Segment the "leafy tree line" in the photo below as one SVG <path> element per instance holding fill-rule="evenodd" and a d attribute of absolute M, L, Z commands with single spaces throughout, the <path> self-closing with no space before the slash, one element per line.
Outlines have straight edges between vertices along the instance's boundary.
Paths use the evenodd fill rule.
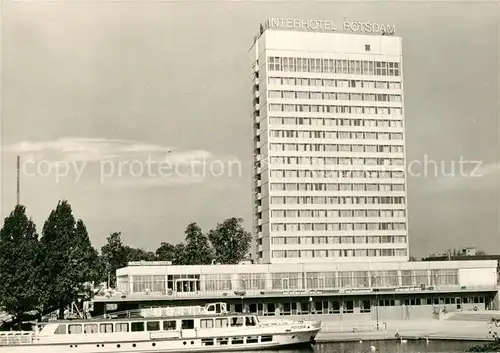
<path fill-rule="evenodd" d="M 171 261 L 173 265 L 199 265 L 215 263 L 228 264 L 236 264 L 246 257 L 250 248 L 251 234 L 242 227 L 243 220 L 239 218 L 230 218 L 217 224 L 215 228 L 205 234 L 196 223 L 192 223 L 187 226 L 185 232 L 184 242 L 173 244 L 163 241 L 154 253 L 122 245 L 121 233 L 117 232 L 110 235 L 107 239 L 107 243 L 101 248 L 102 262 L 106 267 L 107 280 L 113 287 L 116 282 L 116 270 L 126 266 L 128 261 Z"/>
<path fill-rule="evenodd" d="M 99 253 L 92 245 L 83 221 L 74 217 L 70 204 L 66 201 L 60 201 L 45 222 L 40 236 L 37 232 L 36 225 L 27 215 L 25 206 L 17 205 L 4 222 L 0 232 L 0 310 L 12 315 L 18 324 L 26 312 L 35 311 L 40 314 L 57 310 L 61 319 L 64 315 L 64 309 L 82 295 L 89 295 L 89 283 L 109 282 L 113 287 L 116 282 L 116 269 L 127 266 L 128 261 L 171 261 L 176 265 L 195 265 L 216 263 L 235 264 L 245 258 L 250 248 L 251 235 L 242 227 L 242 218 L 229 218 L 217 224 L 215 228 L 204 233 L 196 223 L 191 223 L 186 227 L 184 242 L 177 244 L 162 242 L 155 252 L 134 248 L 123 244 L 120 232 L 112 233 Z"/>

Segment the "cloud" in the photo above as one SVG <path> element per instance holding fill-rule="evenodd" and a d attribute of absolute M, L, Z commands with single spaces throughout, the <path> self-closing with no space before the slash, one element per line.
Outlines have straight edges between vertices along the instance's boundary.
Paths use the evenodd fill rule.
<path fill-rule="evenodd" d="M 148 157 L 154 160 L 185 161 L 195 158 L 214 158 L 210 152 L 202 150 L 177 150 L 175 147 L 152 144 L 142 143 L 138 141 L 117 139 L 89 138 L 73 138 L 69 137 L 55 140 L 34 142 L 30 141 L 25 141 L 8 146 L 4 150 L 7 152 L 28 155 L 40 159 L 44 158 L 56 161 L 66 160 L 69 161 L 84 161 L 89 162 L 106 160 L 111 159 L 128 159 Z"/>
<path fill-rule="evenodd" d="M 203 149 L 185 150 L 170 146 L 145 143 L 139 141 L 95 138 L 62 138 L 57 140 L 47 141 L 25 141 L 8 146 L 3 150 L 9 153 L 21 155 L 22 169 L 30 177 L 37 176 L 57 182 L 68 181 L 75 183 L 86 182 L 88 187 L 154 187 L 198 184 L 214 178 L 241 177 L 241 166 L 236 158 L 226 157 L 218 158 L 210 152 Z"/>

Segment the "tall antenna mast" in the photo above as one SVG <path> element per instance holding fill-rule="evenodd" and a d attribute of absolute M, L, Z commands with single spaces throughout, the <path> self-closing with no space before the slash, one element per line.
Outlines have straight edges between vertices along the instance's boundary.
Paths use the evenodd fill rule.
<path fill-rule="evenodd" d="M 19 205 L 20 203 L 20 157 L 18 154 L 17 159 L 17 192 L 16 196 L 17 196 L 16 200 L 16 204 Z"/>

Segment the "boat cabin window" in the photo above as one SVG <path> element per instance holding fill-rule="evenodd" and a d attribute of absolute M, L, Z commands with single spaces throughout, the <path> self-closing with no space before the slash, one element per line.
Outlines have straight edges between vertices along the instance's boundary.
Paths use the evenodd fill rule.
<path fill-rule="evenodd" d="M 97 324 L 85 324 L 84 327 L 84 333 L 87 334 L 93 334 L 98 333 L 98 328 Z"/>
<path fill-rule="evenodd" d="M 83 332 L 81 324 L 70 324 L 72 325 L 68 325 L 68 334 L 81 334 Z"/>
<path fill-rule="evenodd" d="M 213 328 L 214 326 L 214 320 L 212 319 L 201 319 L 200 322 L 200 328 Z"/>
<path fill-rule="evenodd" d="M 103 333 L 112 333 L 113 331 L 113 324 L 111 323 L 107 323 L 103 324 L 100 324 L 100 332 Z"/>
<path fill-rule="evenodd" d="M 66 334 L 66 325 L 64 324 L 62 324 L 58 326 L 54 333 L 57 334 Z"/>
<path fill-rule="evenodd" d="M 174 320 L 163 321 L 163 330 L 166 331 L 172 330 L 176 330 L 176 321 Z"/>
<path fill-rule="evenodd" d="M 220 313 L 222 312 L 221 303 L 217 303 L 209 305 L 207 311 L 210 312 Z"/>
<path fill-rule="evenodd" d="M 216 343 L 217 341 L 217 345 L 228 345 L 229 339 L 230 338 L 217 338 Z"/>
<path fill-rule="evenodd" d="M 227 318 L 216 318 L 215 321 L 215 327 L 218 328 L 227 327 L 229 326 L 229 322 Z"/>
<path fill-rule="evenodd" d="M 239 327 L 244 325 L 244 317 L 232 317 L 231 320 L 231 326 L 234 327 Z"/>
<path fill-rule="evenodd" d="M 257 336 L 248 336 L 246 339 L 246 343 L 258 343 L 258 341 L 259 337 Z"/>
<path fill-rule="evenodd" d="M 243 344 L 244 342 L 244 338 L 242 337 L 234 337 L 231 339 L 231 343 L 234 344 Z"/>
<path fill-rule="evenodd" d="M 131 325 L 131 331 L 133 332 L 137 332 L 144 331 L 144 322 L 132 322 Z"/>
<path fill-rule="evenodd" d="M 186 320 L 182 320 L 182 329 L 194 329 L 194 320 L 190 319 Z"/>
<path fill-rule="evenodd" d="M 160 329 L 160 322 L 158 321 L 148 321 L 146 325 L 147 331 L 159 331 Z"/>
<path fill-rule="evenodd" d="M 128 332 L 129 330 L 129 328 L 128 323 L 116 323 L 115 326 L 116 332 Z"/>
<path fill-rule="evenodd" d="M 256 326 L 256 322 L 255 317 L 251 316 L 253 317 L 246 317 L 245 320 L 245 326 Z"/>

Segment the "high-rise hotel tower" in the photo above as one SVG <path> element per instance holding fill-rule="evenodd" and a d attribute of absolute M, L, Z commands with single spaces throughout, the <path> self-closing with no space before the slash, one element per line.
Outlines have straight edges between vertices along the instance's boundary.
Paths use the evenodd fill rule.
<path fill-rule="evenodd" d="M 262 27 L 252 46 L 254 143 L 254 255 L 257 263 L 355 262 L 408 261 L 408 250 L 402 62 L 402 39 L 389 33 L 367 34 L 337 32 L 331 22 L 282 19 L 271 19 Z M 373 31 L 375 24 L 352 23 L 347 26 L 352 31 Z"/>

